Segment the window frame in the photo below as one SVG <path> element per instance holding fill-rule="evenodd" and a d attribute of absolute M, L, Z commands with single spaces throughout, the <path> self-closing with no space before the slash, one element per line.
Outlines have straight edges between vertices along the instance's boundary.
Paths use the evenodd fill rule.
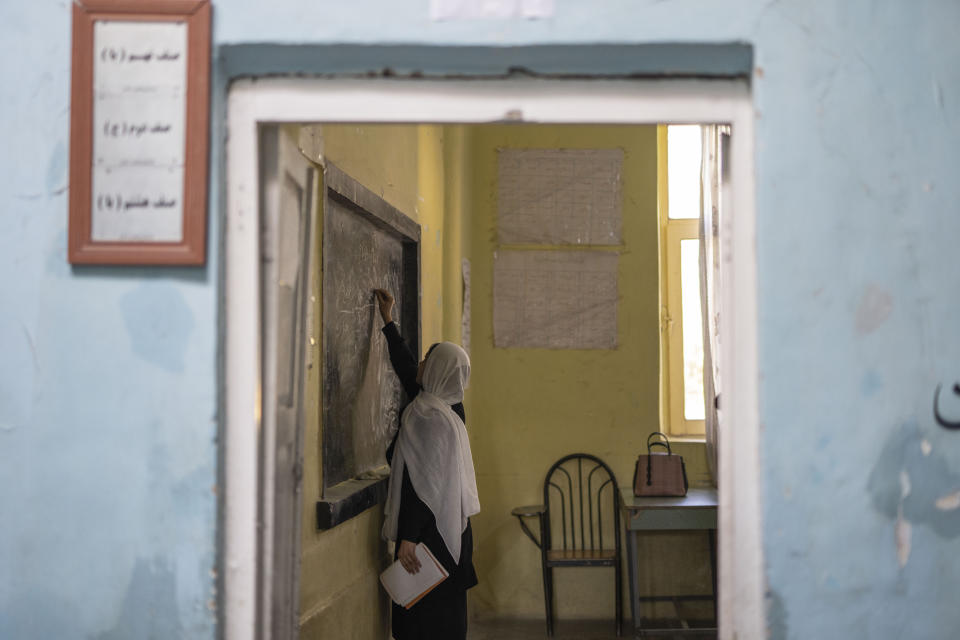
<path fill-rule="evenodd" d="M 684 413 L 683 330 L 680 250 L 681 240 L 699 239 L 700 218 L 669 219 L 668 124 L 659 124 L 657 128 L 658 214 L 660 250 L 660 350 L 661 430 L 672 438 L 691 441 L 705 441 L 705 420 L 688 420 Z"/>

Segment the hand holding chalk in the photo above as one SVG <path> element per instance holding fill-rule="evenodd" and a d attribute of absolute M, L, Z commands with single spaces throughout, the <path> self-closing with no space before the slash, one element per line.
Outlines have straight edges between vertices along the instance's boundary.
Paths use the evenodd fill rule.
<path fill-rule="evenodd" d="M 383 289 L 374 289 L 374 293 L 377 299 L 381 316 L 385 325 L 393 322 L 392 315 L 392 309 L 394 305 L 394 297 L 387 291 Z"/>

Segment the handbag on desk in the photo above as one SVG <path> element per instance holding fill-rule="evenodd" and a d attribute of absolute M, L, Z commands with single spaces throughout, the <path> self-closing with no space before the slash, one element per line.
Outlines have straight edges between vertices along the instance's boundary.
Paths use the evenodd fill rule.
<path fill-rule="evenodd" d="M 634 496 L 686 496 L 688 485 L 684 462 L 682 456 L 672 453 L 668 438 L 661 432 L 653 432 L 647 439 L 647 454 L 638 455 L 634 476 Z M 652 452 L 654 446 L 666 447 L 666 452 Z M 658 435 L 661 439 L 651 442 Z"/>

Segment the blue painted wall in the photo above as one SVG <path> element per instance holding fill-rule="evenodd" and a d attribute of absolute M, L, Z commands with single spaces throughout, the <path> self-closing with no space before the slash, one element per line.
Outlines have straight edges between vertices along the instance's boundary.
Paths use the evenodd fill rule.
<path fill-rule="evenodd" d="M 71 268 L 66 259 L 70 85 L 70 3 L 64 2 L 0 3 L 0 80 L 0 300 L 0 557 L 0 639 L 75 638 L 105 640 L 140 638 L 212 638 L 216 627 L 215 608 L 217 423 L 217 248 L 213 242 L 207 267 L 199 269 Z"/>
<path fill-rule="evenodd" d="M 718 71 L 715 57 L 633 46 L 660 43 L 742 43 L 752 46 L 756 133 L 764 534 L 772 637 L 947 637 L 960 627 L 960 509 L 949 510 L 951 493 L 960 489 L 960 433 L 939 428 L 931 417 L 934 388 L 944 384 L 942 411 L 960 419 L 960 400 L 949 389 L 960 377 L 960 272 L 956 260 L 960 231 L 960 64 L 960 3 L 950 0 L 911 2 L 857 0 L 654 0 L 556 1 L 556 17 L 544 20 L 430 22 L 427 1 L 324 3 L 295 0 L 215 2 L 211 246 L 203 269 L 71 269 L 66 262 L 70 4 L 45 1 L 0 4 L 0 38 L 11 55 L 0 58 L 0 291 L 0 500 L 0 638 L 213 637 L 216 523 L 218 275 L 224 90 L 230 76 L 277 71 L 391 68 L 465 72 L 501 69 L 517 61 L 535 69 L 557 71 L 551 50 L 502 51 L 498 46 L 610 44 L 614 49 L 578 51 L 568 68 L 618 72 L 655 67 Z M 475 45 L 438 56 L 423 45 Z M 742 52 L 730 47 L 721 66 L 743 64 Z"/>

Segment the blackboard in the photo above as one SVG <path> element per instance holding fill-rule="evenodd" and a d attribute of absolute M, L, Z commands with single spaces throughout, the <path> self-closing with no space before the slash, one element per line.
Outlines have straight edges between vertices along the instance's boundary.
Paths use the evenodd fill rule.
<path fill-rule="evenodd" d="M 322 386 L 322 473 L 325 499 L 330 494 L 343 495 L 342 486 L 386 464 L 385 451 L 398 424 L 400 410 L 407 399 L 391 366 L 373 289 L 384 288 L 392 292 L 396 299 L 394 315 L 402 334 L 415 353 L 419 355 L 419 225 L 333 165 L 324 168 L 322 316 L 323 381 Z"/>

